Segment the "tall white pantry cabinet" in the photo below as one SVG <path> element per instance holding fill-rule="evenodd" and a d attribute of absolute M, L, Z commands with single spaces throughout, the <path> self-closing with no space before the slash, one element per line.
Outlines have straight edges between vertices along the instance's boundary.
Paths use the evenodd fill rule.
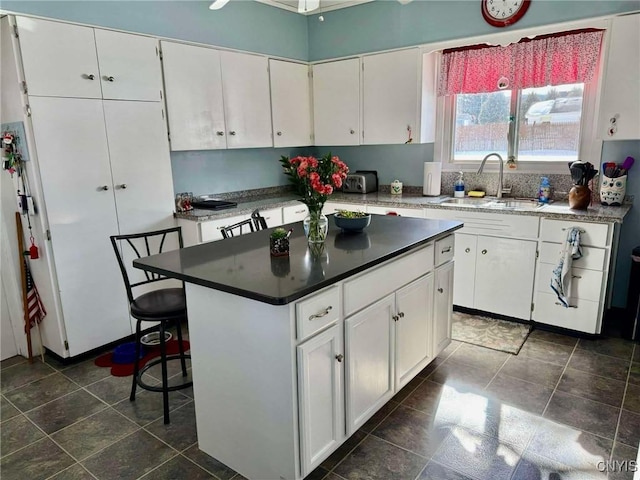
<path fill-rule="evenodd" d="M 37 279 L 39 291 L 50 290 L 45 296 L 53 299 L 53 305 L 46 305 L 49 317 L 43 323 L 44 346 L 62 357 L 72 357 L 130 335 L 133 331 L 123 282 L 109 236 L 153 230 L 173 226 L 173 191 L 167 128 L 162 103 L 162 81 L 158 41 L 153 38 L 24 17 L 15 17 L 16 33 L 13 39 L 19 82 L 24 82 L 25 125 L 31 158 L 27 170 L 38 209 L 31 221 L 41 226 L 45 251 L 42 261 L 47 263 L 47 279 Z"/>

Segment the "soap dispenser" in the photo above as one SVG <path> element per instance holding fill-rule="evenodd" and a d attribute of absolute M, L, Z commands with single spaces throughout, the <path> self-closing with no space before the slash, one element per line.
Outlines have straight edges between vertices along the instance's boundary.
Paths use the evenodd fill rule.
<path fill-rule="evenodd" d="M 549 203 L 550 197 L 551 185 L 550 185 L 548 177 L 542 177 L 538 193 L 538 199 L 540 203 Z"/>
<path fill-rule="evenodd" d="M 459 177 L 454 184 L 454 197 L 459 198 L 463 198 L 465 195 L 465 188 L 463 176 L 463 172 L 461 171 L 459 172 L 460 176 Z"/>

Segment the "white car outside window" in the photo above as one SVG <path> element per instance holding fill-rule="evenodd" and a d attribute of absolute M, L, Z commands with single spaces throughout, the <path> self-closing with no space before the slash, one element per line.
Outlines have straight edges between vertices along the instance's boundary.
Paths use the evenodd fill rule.
<path fill-rule="evenodd" d="M 547 123 L 551 124 L 564 123 L 576 123 L 580 122 L 582 111 L 582 97 L 570 97 L 568 98 L 560 98 L 553 100 L 548 100 L 535 103 L 530 107 L 525 115 L 525 119 L 528 124 L 540 124 Z"/>

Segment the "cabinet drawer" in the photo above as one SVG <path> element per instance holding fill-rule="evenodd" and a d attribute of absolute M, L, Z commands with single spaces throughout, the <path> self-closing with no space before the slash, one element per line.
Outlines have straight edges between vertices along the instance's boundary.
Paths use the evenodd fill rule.
<path fill-rule="evenodd" d="M 408 217 L 415 218 L 424 218 L 424 208 L 404 208 L 381 206 L 367 205 L 367 213 L 373 214 L 386 215 L 395 215 Z"/>
<path fill-rule="evenodd" d="M 238 215 L 240 216 L 227 217 L 220 219 L 211 220 L 200 223 L 201 242 L 205 242 L 221 240 L 223 239 L 222 234 L 220 230 L 226 226 L 232 225 L 249 218 L 249 215 Z"/>
<path fill-rule="evenodd" d="M 286 224 L 301 221 L 308 215 L 308 207 L 303 204 L 298 205 L 294 205 L 285 207 L 282 208 L 283 219 L 283 223 Z"/>
<path fill-rule="evenodd" d="M 605 261 L 606 257 L 606 250 L 592 247 L 582 247 L 582 257 L 578 259 L 573 260 L 573 267 L 602 271 L 607 269 Z M 544 242 L 542 242 L 540 252 L 540 262 L 556 265 L 560 258 L 563 247 L 563 244 Z"/>
<path fill-rule="evenodd" d="M 599 271 L 576 268 L 572 268 L 572 277 L 570 297 L 594 301 L 599 301 L 601 293 L 602 285 L 603 273 Z M 539 263 L 540 270 L 538 276 L 537 287 L 537 291 L 544 293 L 553 293 L 550 285 L 552 273 L 556 266 L 555 264 L 551 264 Z"/>
<path fill-rule="evenodd" d="M 435 242 L 435 267 L 439 266 L 454 258 L 454 251 L 455 235 L 450 235 L 446 237 Z"/>
<path fill-rule="evenodd" d="M 260 215 L 264 217 L 268 228 L 271 228 L 279 226 L 283 224 L 282 208 L 274 208 L 272 209 L 259 210 Z"/>
<path fill-rule="evenodd" d="M 352 280 L 346 281 L 344 285 L 344 309 L 345 317 L 387 295 L 402 286 L 432 270 L 434 265 L 434 247 L 432 243 L 417 252 L 392 260 L 387 264 Z"/>
<path fill-rule="evenodd" d="M 592 334 L 600 334 L 599 311 L 599 302 L 592 301 L 581 299 L 571 299 L 571 304 L 576 308 L 567 308 L 561 305 L 555 294 L 536 292 L 535 308 L 533 314 L 533 319 L 537 322 Z"/>
<path fill-rule="evenodd" d="M 600 247 L 604 247 L 609 244 L 608 240 L 609 224 L 578 222 L 556 220 L 552 220 L 544 218 L 542 221 L 541 236 L 541 240 L 550 242 L 565 243 L 569 228 L 576 226 L 581 229 L 580 241 L 582 245 L 588 245 Z"/>
<path fill-rule="evenodd" d="M 515 215 L 485 212 L 478 212 L 443 209 L 428 209 L 425 213 L 426 218 L 456 220 L 460 221 L 464 223 L 464 227 L 456 232 L 459 233 L 480 234 L 506 237 L 529 238 L 538 238 L 539 218 L 532 216 Z"/>
<path fill-rule="evenodd" d="M 297 339 L 302 340 L 321 330 L 326 326 L 338 320 L 340 316 L 340 291 L 339 287 L 335 286 L 302 301 L 296 303 L 296 321 Z"/>

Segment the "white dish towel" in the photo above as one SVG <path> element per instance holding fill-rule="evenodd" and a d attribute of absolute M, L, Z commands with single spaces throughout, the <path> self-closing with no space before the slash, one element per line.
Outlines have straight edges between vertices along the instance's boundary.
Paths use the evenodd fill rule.
<path fill-rule="evenodd" d="M 577 227 L 571 227 L 568 231 L 566 240 L 563 246 L 558 265 L 553 271 L 550 286 L 556 294 L 559 300 L 566 308 L 570 308 L 569 301 L 569 297 L 571 293 L 572 272 L 572 261 L 582 257 L 582 251 L 580 245 L 580 236 L 581 230 Z"/>

